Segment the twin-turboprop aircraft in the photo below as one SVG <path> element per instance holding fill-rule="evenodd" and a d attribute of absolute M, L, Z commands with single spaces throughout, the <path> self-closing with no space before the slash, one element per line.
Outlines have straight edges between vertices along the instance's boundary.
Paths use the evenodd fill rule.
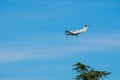
<path fill-rule="evenodd" d="M 77 36 L 77 38 L 79 34 L 82 33 L 86 32 L 88 28 L 88 25 L 85 25 L 82 29 L 78 30 L 75 30 L 71 31 L 65 30 L 65 34 L 68 36 Z"/>

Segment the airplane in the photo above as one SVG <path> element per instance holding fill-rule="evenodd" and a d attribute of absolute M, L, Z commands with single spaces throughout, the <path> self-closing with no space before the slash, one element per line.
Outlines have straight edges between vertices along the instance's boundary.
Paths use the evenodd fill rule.
<path fill-rule="evenodd" d="M 71 31 L 65 30 L 65 34 L 68 36 L 77 36 L 77 38 L 79 34 L 82 33 L 86 32 L 88 28 L 88 25 L 85 25 L 82 29 L 78 30 L 75 30 Z"/>

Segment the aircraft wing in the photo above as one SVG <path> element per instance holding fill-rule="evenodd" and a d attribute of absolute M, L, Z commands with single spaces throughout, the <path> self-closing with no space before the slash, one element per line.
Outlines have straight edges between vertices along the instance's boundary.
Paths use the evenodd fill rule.
<path fill-rule="evenodd" d="M 79 31 L 69 31 L 65 30 L 66 34 L 69 35 L 74 35 L 81 34 L 77 32 Z"/>
<path fill-rule="evenodd" d="M 65 33 L 68 34 L 73 34 L 71 31 L 65 30 Z"/>

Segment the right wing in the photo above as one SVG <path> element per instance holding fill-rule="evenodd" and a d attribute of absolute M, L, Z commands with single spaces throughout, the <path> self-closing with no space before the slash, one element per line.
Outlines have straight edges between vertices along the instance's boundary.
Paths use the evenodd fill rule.
<path fill-rule="evenodd" d="M 65 30 L 65 33 L 69 35 L 69 34 L 73 34 L 71 31 Z"/>

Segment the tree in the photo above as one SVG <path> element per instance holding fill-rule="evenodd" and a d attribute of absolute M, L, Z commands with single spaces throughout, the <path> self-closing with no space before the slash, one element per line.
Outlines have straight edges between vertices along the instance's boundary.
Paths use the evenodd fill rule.
<path fill-rule="evenodd" d="M 110 73 L 111 72 L 102 71 L 98 71 L 93 69 L 89 66 L 83 64 L 79 62 L 78 63 L 73 65 L 75 67 L 72 69 L 78 71 L 76 72 L 80 74 L 76 76 L 75 79 L 76 80 L 98 80 L 103 79 L 109 75 Z"/>

